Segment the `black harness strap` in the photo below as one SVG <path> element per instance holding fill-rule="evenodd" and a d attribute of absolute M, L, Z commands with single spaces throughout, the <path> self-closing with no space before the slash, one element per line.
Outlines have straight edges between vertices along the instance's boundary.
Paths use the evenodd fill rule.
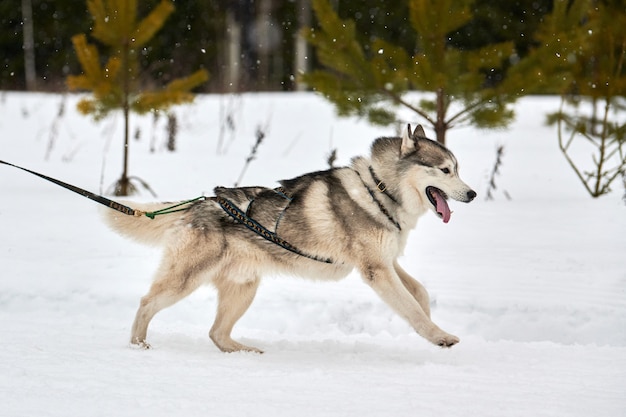
<path fill-rule="evenodd" d="M 313 260 L 330 264 L 335 262 L 329 258 L 323 258 L 303 252 L 278 236 L 276 233 L 272 232 L 253 219 L 248 216 L 228 199 L 221 197 L 215 197 L 216 201 L 225 212 L 236 221 L 263 238 L 293 253 Z"/>
<path fill-rule="evenodd" d="M 402 230 L 400 225 L 389 212 L 385 206 L 379 201 L 374 192 L 365 182 L 358 171 L 354 170 L 364 186 L 370 195 L 381 211 L 396 228 L 400 231 Z M 380 185 L 381 184 L 385 185 L 380 180 L 376 187 L 380 192 L 384 192 L 386 189 L 386 187 L 381 190 Z M 370 171 L 375 181 L 376 181 L 376 177 L 370 165 Z M 392 201 L 397 202 L 390 194 L 386 193 Z"/>
<path fill-rule="evenodd" d="M 369 171 L 373 179 L 376 184 L 376 188 L 382 193 L 386 195 L 390 200 L 397 204 L 399 204 L 397 200 L 390 192 L 387 188 L 386 184 L 381 180 L 379 179 L 374 170 L 372 166 L 370 164 L 369 169 Z"/>

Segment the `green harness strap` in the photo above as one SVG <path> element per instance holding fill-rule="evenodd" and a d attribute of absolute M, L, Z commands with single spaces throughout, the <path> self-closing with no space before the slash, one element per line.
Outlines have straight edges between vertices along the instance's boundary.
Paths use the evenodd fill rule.
<path fill-rule="evenodd" d="M 178 207 L 190 204 L 194 202 L 207 199 L 204 195 L 193 199 L 187 200 L 171 206 L 161 209 L 150 212 L 142 212 L 138 210 L 134 210 L 140 212 L 139 215 L 144 215 L 152 219 L 154 219 L 156 215 L 168 214 L 188 210 L 188 207 L 182 208 L 178 208 Z"/>

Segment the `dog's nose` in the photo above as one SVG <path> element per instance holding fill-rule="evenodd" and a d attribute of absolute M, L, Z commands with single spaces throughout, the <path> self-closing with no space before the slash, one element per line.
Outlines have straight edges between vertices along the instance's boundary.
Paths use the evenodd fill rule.
<path fill-rule="evenodd" d="M 473 200 L 477 195 L 475 191 L 471 190 L 467 192 L 467 194 L 468 202 Z"/>

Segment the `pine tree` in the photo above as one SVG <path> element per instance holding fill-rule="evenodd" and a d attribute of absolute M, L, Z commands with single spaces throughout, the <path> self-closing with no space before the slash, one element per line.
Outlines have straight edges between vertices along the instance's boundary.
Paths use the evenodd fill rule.
<path fill-rule="evenodd" d="M 472 0 L 409 0 L 409 24 L 417 36 L 417 44 L 414 51 L 410 52 L 398 45 L 379 39 L 361 41 L 353 20 L 341 20 L 327 0 L 314 0 L 313 5 L 320 29 L 304 29 L 303 34 L 316 50 L 318 59 L 327 68 L 302 75 L 304 82 L 321 93 L 336 106 L 340 115 L 353 115 L 366 116 L 372 123 L 389 124 L 396 121 L 395 112 L 388 108 L 391 104 L 409 109 L 433 127 L 438 141 L 444 143 L 447 130 L 464 123 L 470 123 L 480 127 L 489 128 L 505 126 L 514 117 L 508 105 L 518 96 L 509 94 L 495 83 L 488 83 L 488 74 L 501 69 L 513 53 L 513 44 L 509 42 L 493 44 L 472 50 L 456 49 L 449 41 L 449 34 L 466 25 L 472 18 L 470 7 Z M 406 95 L 411 90 L 430 92 L 433 98 L 414 103 Z"/>
<path fill-rule="evenodd" d="M 526 57 L 514 65 L 509 71 L 505 82 L 523 87 L 527 93 L 535 93 L 562 94 L 571 87 L 573 80 L 572 63 L 576 62 L 585 49 L 590 47 L 588 32 L 588 23 L 586 19 L 593 0 L 553 0 L 553 11 L 546 17 L 534 34 L 534 41 L 536 45 Z"/>
<path fill-rule="evenodd" d="M 613 181 L 626 174 L 626 123 L 618 114 L 626 109 L 626 46 L 626 15 L 621 1 L 565 0 L 555 0 L 553 12 L 537 32 L 538 47 L 522 62 L 518 71 L 526 72 L 525 76 L 529 82 L 528 87 L 540 92 L 547 89 L 561 94 L 562 101 L 558 111 L 548 115 L 548 123 L 557 125 L 559 146 L 566 159 L 589 194 L 595 198 L 610 192 L 610 186 Z M 576 147 L 590 145 L 592 152 L 591 164 L 572 157 L 572 144 Z M 584 165 L 592 165 L 591 169 L 582 169 Z"/>
<path fill-rule="evenodd" d="M 176 104 L 191 102 L 195 96 L 190 91 L 207 80 L 209 74 L 204 70 L 200 70 L 187 77 L 174 80 L 159 90 L 147 91 L 141 89 L 138 58 L 141 49 L 161 28 L 168 17 L 174 10 L 174 5 L 168 0 L 164 0 L 142 20 L 137 21 L 137 0 L 87 0 L 88 9 L 94 21 L 91 35 L 100 42 L 109 48 L 110 55 L 106 63 L 102 67 L 98 47 L 88 43 L 86 34 L 75 35 L 72 39 L 73 44 L 83 71 L 82 75 L 67 77 L 68 88 L 75 90 L 87 90 L 93 92 L 93 98 L 83 98 L 78 104 L 78 110 L 84 114 L 91 114 L 97 121 L 115 110 L 122 110 L 124 117 L 124 160 L 122 177 L 116 182 L 115 195 L 127 195 L 135 190 L 128 177 L 129 125 L 130 111 L 140 114 L 162 110 Z"/>

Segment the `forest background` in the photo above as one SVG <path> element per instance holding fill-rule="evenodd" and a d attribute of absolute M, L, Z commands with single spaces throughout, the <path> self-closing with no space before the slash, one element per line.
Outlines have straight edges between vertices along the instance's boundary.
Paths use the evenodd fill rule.
<path fill-rule="evenodd" d="M 212 77 L 195 92 L 216 93 L 252 91 L 291 91 L 306 88 L 298 83 L 298 73 L 311 71 L 321 67 L 311 48 L 299 34 L 302 27 L 317 26 L 310 0 L 197 0 L 193 1 L 173 1 L 176 9 L 142 52 L 141 67 L 147 81 L 155 79 L 166 82 L 205 68 Z M 68 75 L 80 73 L 80 66 L 71 42 L 72 35 L 89 32 L 93 24 L 85 2 L 70 0 L 8 0 L 0 3 L 0 90 L 32 90 L 62 92 L 67 90 L 65 80 Z M 478 0 L 471 5 L 473 18 L 460 29 L 450 34 L 448 42 L 461 49 L 474 49 L 511 40 L 519 57 L 525 56 L 534 44 L 534 32 L 552 8 L 552 0 L 521 0 L 502 2 Z M 366 40 L 377 38 L 403 47 L 410 52 L 416 45 L 415 34 L 408 23 L 409 7 L 407 0 L 336 0 L 332 3 L 340 18 L 354 20 L 359 36 Z M 159 4 L 160 0 L 144 0 L 139 2 L 138 16 L 144 16 Z M 29 48 L 32 52 L 31 64 L 24 57 Z M 28 65 L 35 80 L 27 80 Z M 33 35 L 30 43 L 28 31 Z"/>
<path fill-rule="evenodd" d="M 126 21 L 121 9 L 137 9 L 139 17 L 158 7 L 163 13 L 158 26 L 137 36 L 146 38 L 132 54 L 136 62 L 123 72 L 131 77 L 137 93 L 153 90 L 160 85 L 177 86 L 200 93 L 235 93 L 251 91 L 315 90 L 334 103 L 340 115 L 366 116 L 371 123 L 400 127 L 407 122 L 397 117 L 396 105 L 404 106 L 414 113 L 409 119 L 422 118 L 435 132 L 437 141 L 444 144 L 448 129 L 469 124 L 479 128 L 503 128 L 515 117 L 510 105 L 524 95 L 542 93 L 562 96 L 561 107 L 548 115 L 548 123 L 557 125 L 560 150 L 592 198 L 611 192 L 610 185 L 620 178 L 626 188 L 626 126 L 619 115 L 626 107 L 626 36 L 622 30 L 626 22 L 626 9 L 623 0 L 519 0 L 495 3 L 488 0 L 376 0 L 354 1 L 322 0 L 274 0 L 192 1 L 147 0 L 130 3 L 94 0 L 84 5 L 75 1 L 13 0 L 0 3 L 0 21 L 7 30 L 0 31 L 0 90 L 29 90 L 65 92 L 68 87 L 92 90 L 101 102 L 112 101 L 111 97 L 98 97 L 101 82 L 72 84 L 73 75 L 81 72 L 72 40 L 76 34 L 92 32 L 90 41 L 100 48 L 95 21 L 87 13 L 99 8 L 117 13 L 113 20 Z M 127 127 L 129 113 L 137 99 L 131 97 L 130 82 L 124 84 L 121 102 L 115 94 L 113 108 L 123 108 Z M 588 142 L 591 165 L 571 158 L 572 143 Z M 435 97 L 414 104 L 403 97 L 409 90 L 429 93 Z M 87 64 L 107 80 L 116 74 L 96 63 Z M 119 184 L 128 184 L 126 163 Z M 182 100 L 162 101 L 164 108 Z M 126 47 L 135 40 L 122 37 Z M 169 18 L 163 10 L 176 9 Z M 108 26 L 106 15 L 99 25 Z M 130 134 L 125 128 L 125 145 Z"/>

